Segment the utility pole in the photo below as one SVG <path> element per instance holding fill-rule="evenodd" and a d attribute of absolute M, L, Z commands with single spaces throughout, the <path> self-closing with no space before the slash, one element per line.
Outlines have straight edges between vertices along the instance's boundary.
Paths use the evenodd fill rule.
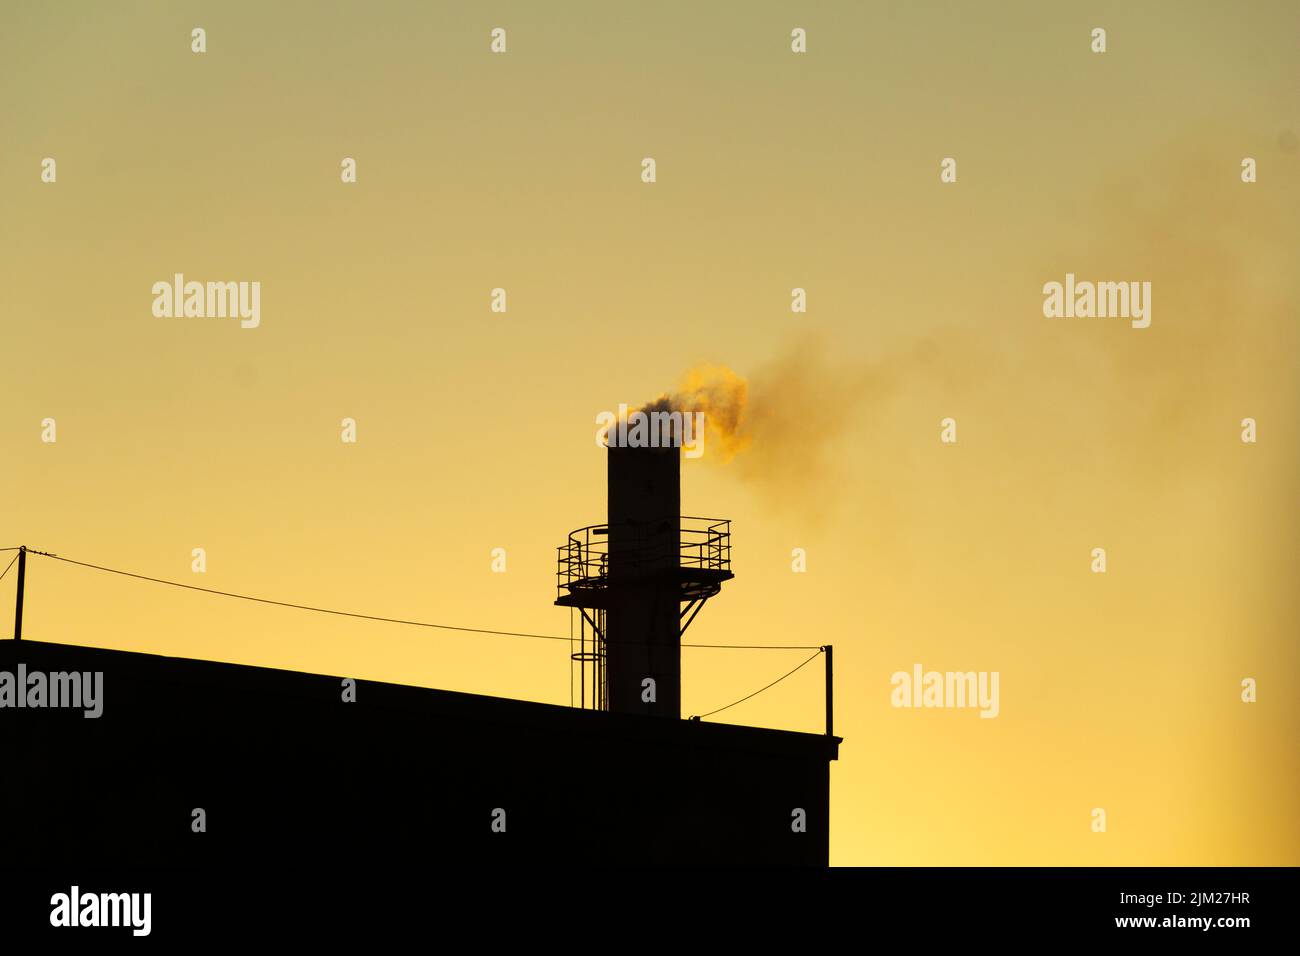
<path fill-rule="evenodd" d="M 22 632 L 26 555 L 27 549 L 22 545 L 19 549 L 18 559 L 16 613 L 14 635 L 14 640 L 21 640 Z"/>

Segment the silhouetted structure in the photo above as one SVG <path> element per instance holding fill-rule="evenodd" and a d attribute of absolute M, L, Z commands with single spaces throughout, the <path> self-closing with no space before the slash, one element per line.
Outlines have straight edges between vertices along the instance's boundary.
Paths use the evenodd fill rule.
<path fill-rule="evenodd" d="M 575 657 L 583 667 L 583 688 L 593 688 L 592 705 L 595 709 L 677 718 L 681 716 L 680 638 L 704 602 L 730 578 L 730 527 L 725 519 L 680 517 L 680 448 L 630 446 L 608 446 L 608 522 L 572 531 L 558 553 L 559 605 L 581 610 L 583 648 Z M 587 650 L 586 629 L 592 631 L 591 650 Z"/>
<path fill-rule="evenodd" d="M 78 710 L 0 708 L 0 749 L 7 768 L 0 789 L 6 862 L 21 864 L 90 864 L 319 862 L 350 866 L 358 860 L 399 860 L 442 866 L 449 863 L 551 863 L 827 864 L 829 761 L 836 757 L 839 738 L 690 721 L 667 720 L 361 681 L 355 703 L 343 703 L 341 678 L 31 641 L 0 641 L 0 671 L 102 671 L 103 716 L 86 720 Z M 192 810 L 206 812 L 207 833 L 192 832 Z M 807 833 L 791 829 L 795 808 L 806 811 Z M 506 832 L 492 832 L 493 813 L 504 809 Z"/>
<path fill-rule="evenodd" d="M 258 859 L 352 863 L 358 860 L 543 863 L 827 864 L 829 851 L 829 766 L 841 740 L 831 734 L 830 648 L 827 656 L 826 736 L 680 720 L 680 636 L 703 604 L 730 576 L 730 532 L 726 520 L 680 518 L 679 448 L 609 448 L 608 523 L 575 531 L 560 552 L 560 604 L 582 610 L 584 647 L 575 657 L 591 676 L 591 710 L 244 666 L 18 640 L 0 642 L 0 748 L 7 770 L 0 788 L 7 862 L 26 864 L 256 863 Z M 102 716 L 87 719 L 82 710 L 11 706 L 17 700 L 38 701 L 20 674 L 65 675 L 102 673 Z"/>

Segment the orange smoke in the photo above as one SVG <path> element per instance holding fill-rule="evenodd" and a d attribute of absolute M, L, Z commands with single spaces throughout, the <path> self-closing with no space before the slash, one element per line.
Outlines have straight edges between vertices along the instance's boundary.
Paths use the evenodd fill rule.
<path fill-rule="evenodd" d="M 923 350 L 880 365 L 851 360 L 831 361 L 821 340 L 805 338 L 786 347 L 746 379 L 723 364 L 701 363 L 687 370 L 678 389 L 647 404 L 642 411 L 704 412 L 705 420 L 704 461 L 727 462 L 731 474 L 782 509 L 793 509 L 813 519 L 831 511 L 849 486 L 847 455 L 854 431 L 880 411 L 896 384 L 918 365 L 928 364 Z"/>
<path fill-rule="evenodd" d="M 701 363 L 686 372 L 677 390 L 646 404 L 641 410 L 648 413 L 656 411 L 678 411 L 689 414 L 703 412 L 705 425 L 705 444 L 708 456 L 720 455 L 723 460 L 728 460 L 749 445 L 751 438 L 746 427 L 746 408 L 748 400 L 748 382 L 727 366 Z"/>

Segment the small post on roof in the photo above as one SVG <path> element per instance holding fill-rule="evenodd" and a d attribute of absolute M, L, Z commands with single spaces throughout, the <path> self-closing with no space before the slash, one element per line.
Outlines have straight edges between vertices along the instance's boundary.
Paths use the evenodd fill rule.
<path fill-rule="evenodd" d="M 825 654 L 825 692 L 826 714 L 826 736 L 833 736 L 833 645 L 825 645 L 822 649 Z"/>
<path fill-rule="evenodd" d="M 14 640 L 21 640 L 22 634 L 23 610 L 25 575 L 26 555 L 27 549 L 23 545 L 19 549 L 18 559 L 16 609 Z"/>

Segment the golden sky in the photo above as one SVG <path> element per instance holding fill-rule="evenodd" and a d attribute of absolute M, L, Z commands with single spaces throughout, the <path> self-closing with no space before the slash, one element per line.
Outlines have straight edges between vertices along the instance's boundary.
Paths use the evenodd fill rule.
<path fill-rule="evenodd" d="M 1186 3 L 497 3 L 489 10 L 424 3 L 81 3 L 6 9 L 0 37 L 0 375 L 0 541 L 204 586 L 392 616 L 566 634 L 569 613 L 553 606 L 555 550 L 569 529 L 604 520 L 604 457 L 593 441 L 596 413 L 670 391 L 696 362 L 722 363 L 749 379 L 755 440 L 745 453 L 684 464 L 684 513 L 732 518 L 735 578 L 692 626 L 694 642 L 835 644 L 839 762 L 831 768 L 834 864 L 1300 864 L 1300 652 L 1297 273 L 1299 5 Z M 569 703 L 567 646 L 335 619 L 184 592 L 31 558 L 25 636 Z M 799 652 L 684 651 L 684 709 L 698 714 L 740 697 L 799 663 Z M 1000 672 L 1000 715 L 890 707 L 890 675 L 914 666 Z M 153 317 L 151 286 L 179 272 L 198 280 L 261 282 L 261 322 Z M 1152 321 L 1044 318 L 1042 286 L 1065 278 L 1152 282 Z M 819 732 L 822 716 L 819 664 L 717 719 Z M 494 26 L 507 29 L 507 54 L 488 52 Z M 790 313 L 793 287 L 807 289 L 808 313 Z M 488 310 L 494 287 L 508 290 L 508 313 Z M 957 183 L 939 182 L 942 158 L 957 159 Z M 808 53 L 790 52 L 792 28 L 807 29 Z M 342 158 L 357 159 L 358 182 L 340 183 Z M 1107 53 L 1090 52 L 1092 28 L 1107 29 Z M 342 418 L 357 419 L 358 442 L 340 441 Z M 1241 182 L 1242 158 L 1257 160 L 1258 183 Z M 207 53 L 191 53 L 192 28 L 207 30 Z M 1092 808 L 1107 809 L 1107 833 L 1091 832 Z M 1257 443 L 1239 440 L 1244 417 L 1258 421 Z M 195 547 L 207 549 L 208 573 L 190 572 Z M 1090 572 L 1094 547 L 1107 549 L 1107 573 Z M 957 420 L 957 443 L 938 440 L 945 417 Z M 794 547 L 807 549 L 807 573 L 791 573 Z M 657 182 L 640 181 L 642 158 L 657 160 Z M 1239 699 L 1245 677 L 1258 680 L 1258 702 Z M 57 420 L 57 443 L 41 442 L 42 419 Z M 57 182 L 41 182 L 43 158 L 57 160 Z M 507 573 L 491 572 L 496 547 L 507 549 Z"/>

